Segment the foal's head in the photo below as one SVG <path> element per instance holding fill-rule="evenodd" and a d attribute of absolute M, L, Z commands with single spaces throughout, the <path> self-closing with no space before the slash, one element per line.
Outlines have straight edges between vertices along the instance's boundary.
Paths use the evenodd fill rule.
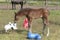
<path fill-rule="evenodd" d="M 22 9 L 17 12 L 18 13 L 15 12 L 14 22 L 18 21 L 19 19 L 19 17 L 26 16 L 27 16 L 30 10 L 30 8 L 24 8 L 26 9 Z"/>
<path fill-rule="evenodd" d="M 17 12 L 15 12 L 14 20 L 15 24 L 17 20 L 18 22 L 19 18 L 20 17 L 21 17 L 25 15 L 24 11 L 25 13 L 25 11 L 20 10 Z"/>

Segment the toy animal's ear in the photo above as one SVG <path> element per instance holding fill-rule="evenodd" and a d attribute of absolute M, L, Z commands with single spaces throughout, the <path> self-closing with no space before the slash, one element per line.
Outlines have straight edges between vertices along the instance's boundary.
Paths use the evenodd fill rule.
<path fill-rule="evenodd" d="M 11 22 L 8 23 L 11 24 Z"/>

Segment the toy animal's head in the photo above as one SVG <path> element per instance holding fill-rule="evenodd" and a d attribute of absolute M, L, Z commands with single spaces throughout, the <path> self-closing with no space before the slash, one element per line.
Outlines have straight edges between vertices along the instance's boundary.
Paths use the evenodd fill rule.
<path fill-rule="evenodd" d="M 16 26 L 18 25 L 15 23 L 11 23 L 10 21 L 9 25 L 10 23 L 11 28 L 15 29 L 14 30 L 18 28 Z"/>

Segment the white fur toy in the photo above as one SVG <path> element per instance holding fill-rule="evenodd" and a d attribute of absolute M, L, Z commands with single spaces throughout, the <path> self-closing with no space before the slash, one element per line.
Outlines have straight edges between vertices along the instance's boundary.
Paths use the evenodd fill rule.
<path fill-rule="evenodd" d="M 10 29 L 13 28 L 15 30 L 18 28 L 16 26 L 18 25 L 15 23 L 8 22 L 10 23 L 6 25 L 5 26 L 4 28 L 6 32 Z"/>

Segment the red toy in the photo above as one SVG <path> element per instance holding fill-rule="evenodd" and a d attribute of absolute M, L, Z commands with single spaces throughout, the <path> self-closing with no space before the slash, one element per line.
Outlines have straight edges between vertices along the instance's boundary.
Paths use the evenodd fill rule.
<path fill-rule="evenodd" d="M 29 19 L 25 18 L 23 23 L 23 27 L 26 29 L 28 29 L 28 20 Z"/>

